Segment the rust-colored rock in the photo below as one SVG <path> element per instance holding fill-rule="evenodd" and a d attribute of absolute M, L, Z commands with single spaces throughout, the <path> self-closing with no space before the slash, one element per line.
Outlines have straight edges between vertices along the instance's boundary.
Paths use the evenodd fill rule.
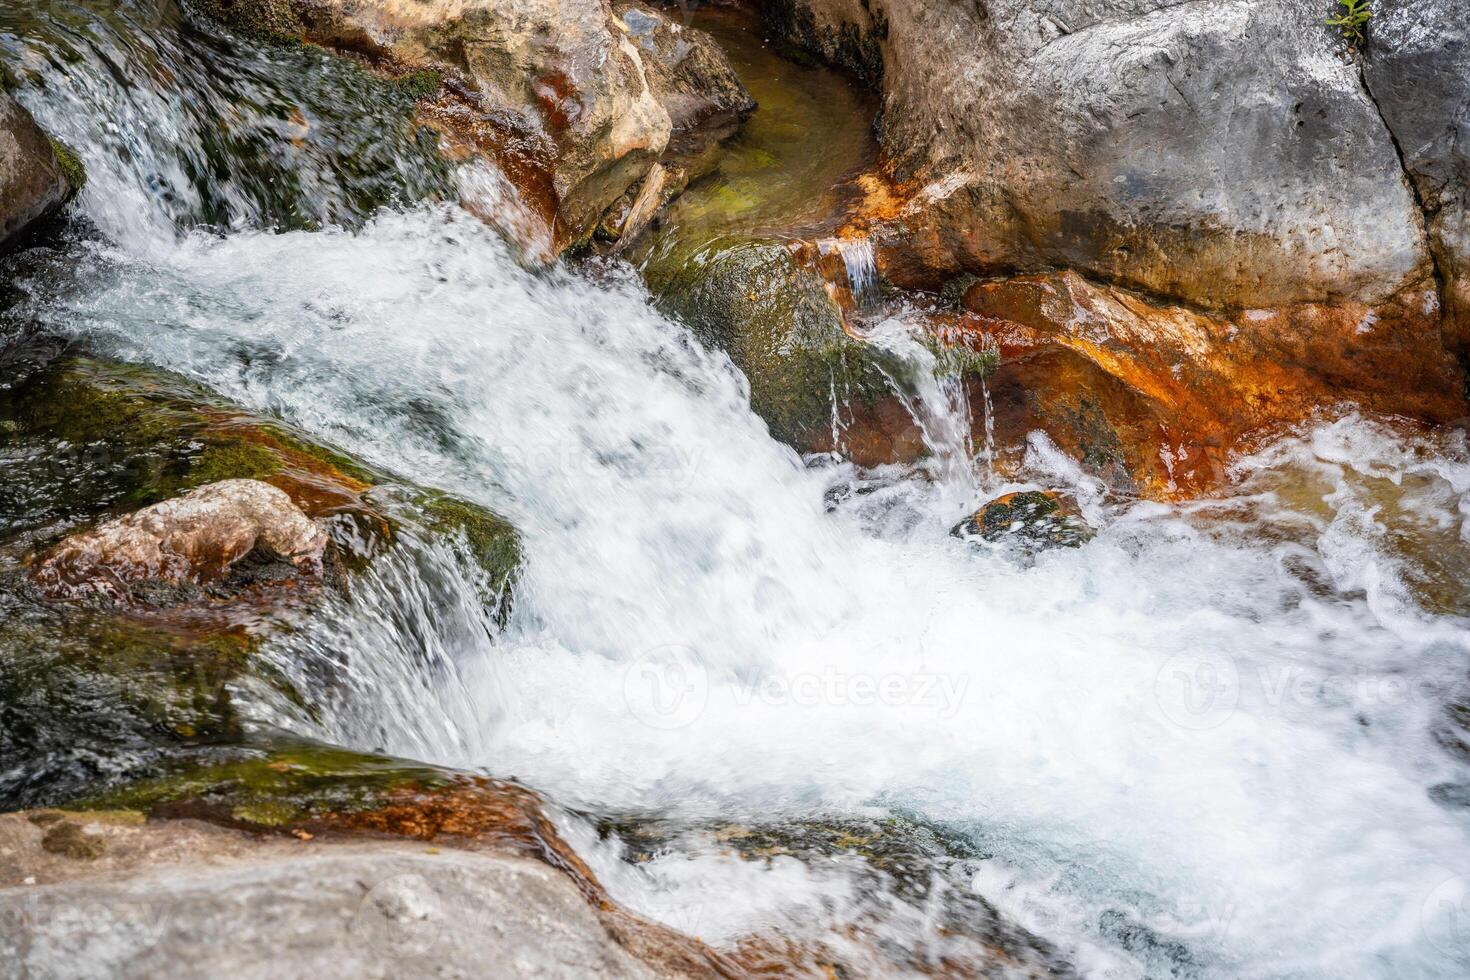
<path fill-rule="evenodd" d="M 1215 312 L 1161 304 L 1124 289 L 1096 284 L 1072 272 L 975 281 L 963 291 L 962 311 L 930 313 L 928 327 L 941 342 L 999 356 L 988 386 L 1002 471 L 1015 462 L 1028 434 L 1038 429 L 1119 492 L 1154 498 L 1176 498 L 1206 492 L 1222 484 L 1231 453 L 1253 449 L 1261 438 L 1317 416 L 1353 408 L 1438 425 L 1466 418 L 1465 376 L 1442 333 L 1435 293 L 1430 285 L 1377 304 L 1349 302 Z M 924 450 L 916 425 L 894 397 L 848 408 L 838 447 L 828 431 L 812 431 L 803 447 L 815 451 L 840 450 L 862 465 L 911 461 Z M 973 375 L 967 378 L 976 444 L 984 439 L 981 382 Z"/>
<path fill-rule="evenodd" d="M 239 479 L 213 483 L 67 538 L 39 561 L 33 577 L 46 593 L 56 598 L 74 598 L 96 593 L 121 602 L 129 596 L 129 583 L 151 582 L 200 585 L 223 578 L 237 563 L 253 553 L 262 553 L 309 574 L 319 571 L 327 537 L 293 502 L 285 492 L 261 481 Z"/>
<path fill-rule="evenodd" d="M 1210 313 L 1154 304 L 1131 292 L 1092 284 L 1072 272 L 975 283 L 964 296 L 967 313 L 950 322 L 951 335 L 976 349 L 998 349 L 1001 363 L 990 383 L 998 438 L 1016 444 L 1032 429 L 1043 429 L 1061 446 L 1119 489 L 1154 497 L 1173 497 L 1207 490 L 1221 482 L 1229 453 L 1250 446 L 1253 437 L 1345 405 L 1441 424 L 1465 416 L 1464 376 L 1440 337 L 1433 291 L 1409 292 L 1383 304 L 1304 304 L 1279 309 Z"/>

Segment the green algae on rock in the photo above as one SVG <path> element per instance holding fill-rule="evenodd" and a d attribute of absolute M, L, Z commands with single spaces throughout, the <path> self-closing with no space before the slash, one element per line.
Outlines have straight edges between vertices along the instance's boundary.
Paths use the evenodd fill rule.
<path fill-rule="evenodd" d="M 816 271 L 799 263 L 792 249 L 783 243 L 746 242 L 724 247 L 716 246 L 666 279 L 649 278 L 661 306 L 688 323 L 700 339 L 726 352 L 750 381 L 752 409 L 765 420 L 776 438 L 800 447 L 806 444 L 814 431 L 829 428 L 837 405 L 867 402 L 889 391 L 868 347 L 845 333 L 841 312 Z"/>
<path fill-rule="evenodd" d="M 168 373 L 81 355 L 64 355 L 0 392 L 0 455 L 8 477 L 0 487 L 0 650 L 0 756 L 26 761 L 19 779 L 0 778 L 0 800 L 20 805 L 62 788 L 145 766 L 198 740 L 230 742 L 240 736 L 239 695 L 309 722 L 317 713 L 312 697 L 257 652 L 260 641 L 283 628 L 308 624 L 322 595 L 344 588 L 387 548 L 416 548 L 415 539 L 444 542 L 483 574 L 482 601 L 497 623 L 505 623 L 521 554 L 515 528 L 482 507 L 446 494 L 400 485 L 276 420 L 259 419 Z M 44 601 L 31 583 L 26 564 L 69 532 L 221 480 L 256 478 L 272 483 L 320 521 L 331 536 L 326 580 L 309 588 L 251 571 L 224 592 L 187 583 L 138 584 L 122 607 L 99 598 L 56 603 Z"/>

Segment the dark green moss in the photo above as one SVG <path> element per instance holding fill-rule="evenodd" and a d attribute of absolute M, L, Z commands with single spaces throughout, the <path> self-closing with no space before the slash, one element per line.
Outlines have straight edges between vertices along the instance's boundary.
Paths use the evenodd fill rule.
<path fill-rule="evenodd" d="M 242 824 L 271 828 L 325 816 L 367 811 L 381 807 L 397 789 L 425 790 L 449 785 L 455 774 L 437 768 L 378 755 L 361 753 L 277 734 L 264 743 L 206 753 L 203 759 L 180 758 L 165 764 L 163 773 L 67 804 L 78 809 L 160 811 L 180 804 Z"/>
<path fill-rule="evenodd" d="M 421 68 L 399 77 L 394 81 L 400 91 L 413 100 L 418 101 L 432 97 L 440 91 L 443 81 L 442 71 L 430 68 Z"/>
<path fill-rule="evenodd" d="M 53 138 L 48 138 L 72 194 L 79 192 L 85 185 L 87 177 L 85 168 L 79 157 L 71 148 L 61 141 Z"/>
<path fill-rule="evenodd" d="M 240 443 L 232 445 L 211 445 L 192 462 L 186 482 L 190 488 L 228 479 L 250 478 L 256 479 L 278 473 L 282 467 L 279 457 L 263 446 L 252 443 Z"/>
<path fill-rule="evenodd" d="M 459 498 L 435 491 L 418 494 L 414 505 L 423 514 L 426 527 L 431 532 L 456 538 L 465 545 L 472 560 L 486 575 L 483 601 L 494 610 L 497 622 L 503 626 L 510 615 L 514 586 L 523 558 L 519 535 L 510 523 L 484 508 Z"/>

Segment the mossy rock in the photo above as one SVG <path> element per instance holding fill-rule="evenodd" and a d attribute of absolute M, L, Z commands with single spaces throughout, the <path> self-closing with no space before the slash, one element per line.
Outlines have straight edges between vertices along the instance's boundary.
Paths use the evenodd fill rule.
<path fill-rule="evenodd" d="M 301 41 L 307 28 L 291 0 L 187 0 L 189 6 L 231 28 L 254 37 L 284 42 Z"/>
<path fill-rule="evenodd" d="M 240 720 L 233 705 L 232 686 L 259 669 L 251 655 L 254 641 L 244 630 L 191 633 L 137 622 L 104 610 L 41 603 L 20 580 L 22 570 L 12 567 L 0 575 L 0 757 L 7 761 L 0 773 L 0 808 L 19 808 L 138 767 L 147 768 L 160 755 L 181 744 L 233 739 L 240 735 Z M 292 704 L 300 699 L 280 677 L 256 674 L 255 678 Z"/>
<path fill-rule="evenodd" d="M 457 497 L 436 491 L 418 494 L 415 504 L 425 517 L 426 526 L 432 532 L 450 536 L 467 550 L 468 556 L 484 574 L 481 600 L 492 610 L 497 623 L 504 626 L 511 612 L 513 591 L 523 560 L 523 554 L 519 535 L 510 523 L 487 509 Z"/>
<path fill-rule="evenodd" d="M 10 531 L 53 532 L 167 499 L 204 484 L 232 478 L 262 479 L 278 484 L 310 512 L 329 510 L 333 502 L 347 500 L 374 482 L 364 468 L 275 421 L 255 418 L 228 405 L 212 394 L 166 372 L 80 356 L 68 356 L 56 360 L 11 389 L 0 390 L 0 445 L 13 461 L 0 494 L 0 527 Z"/>
<path fill-rule="evenodd" d="M 44 792 L 142 766 L 186 743 L 232 741 L 241 735 L 235 695 L 246 684 L 253 699 L 278 699 L 282 712 L 313 717 L 309 700 L 254 653 L 261 636 L 311 613 L 319 593 L 310 589 L 233 596 L 182 586 L 134 597 L 141 606 L 44 602 L 27 580 L 26 560 L 77 529 L 221 479 L 256 478 L 274 482 L 325 523 L 334 543 L 327 588 L 351 588 L 351 579 L 387 548 L 410 546 L 414 536 L 459 550 L 465 568 L 481 568 L 482 600 L 503 625 L 520 562 L 520 544 L 512 526 L 486 509 L 445 494 L 396 483 L 279 422 L 251 416 L 175 376 L 151 369 L 68 354 L 0 393 L 0 454 L 7 470 L 0 484 L 0 758 L 19 761 L 17 767 L 0 767 L 0 804 L 25 805 Z"/>
<path fill-rule="evenodd" d="M 87 177 L 85 167 L 76 152 L 63 142 L 54 138 L 48 138 L 59 163 L 61 170 L 70 190 L 70 194 L 74 195 L 82 189 L 86 183 Z"/>
<path fill-rule="evenodd" d="M 163 813 L 183 807 L 227 822 L 273 830 L 331 815 L 336 816 L 369 811 L 383 806 L 396 791 L 422 791 L 449 786 L 457 776 L 450 771 L 376 754 L 361 753 L 279 733 L 270 733 L 237 746 L 185 753 L 160 765 L 160 772 L 66 804 L 78 810 L 132 810 Z"/>
<path fill-rule="evenodd" d="M 871 348 L 851 338 L 843 328 L 842 316 L 816 270 L 803 266 L 784 242 L 759 241 L 715 244 L 695 256 L 661 256 L 644 270 L 662 308 L 687 322 L 702 341 L 726 352 L 750 381 L 752 407 L 767 423 L 774 437 L 801 449 L 814 432 L 826 430 L 832 416 L 834 390 L 839 401 L 867 404 L 890 393 Z"/>

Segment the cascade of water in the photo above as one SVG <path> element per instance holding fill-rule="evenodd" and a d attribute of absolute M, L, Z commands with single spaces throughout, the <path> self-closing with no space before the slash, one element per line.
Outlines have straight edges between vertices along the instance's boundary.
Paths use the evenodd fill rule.
<path fill-rule="evenodd" d="M 930 458 L 943 483 L 961 494 L 968 493 L 975 488 L 971 443 L 971 416 L 967 393 L 961 376 L 942 365 L 933 348 L 923 340 L 920 331 L 897 318 L 889 318 L 865 330 L 862 338 L 885 356 L 879 358 L 880 368 L 904 406 L 917 425 Z"/>
<path fill-rule="evenodd" d="M 595 812 L 764 823 L 903 811 L 966 843 L 951 861 L 987 899 L 1099 976 L 1463 976 L 1467 953 L 1447 940 L 1469 838 L 1463 814 L 1442 805 L 1470 776 L 1434 735 L 1465 677 L 1466 620 L 1428 608 L 1424 583 L 1453 581 L 1470 505 L 1470 455 L 1461 438 L 1414 436 L 1356 417 L 1297 433 L 1237 465 L 1235 493 L 1191 506 L 1118 508 L 1096 541 L 1019 569 L 947 537 L 956 495 L 975 483 L 965 390 L 898 321 L 871 328 L 933 455 L 928 468 L 901 473 L 882 504 L 915 516 L 884 525 L 823 505 L 831 471 L 808 469 L 750 413 L 745 384 L 725 357 L 700 347 L 631 281 L 590 282 L 561 267 L 530 273 L 497 235 L 452 203 L 381 212 L 363 222 L 325 207 L 288 232 L 249 182 L 196 170 L 219 105 L 172 98 L 167 80 L 104 71 L 106 44 L 75 42 L 76 59 L 39 56 L 12 31 L 3 42 L 44 77 L 22 97 L 75 144 L 99 179 L 81 205 L 109 239 L 79 252 L 70 282 L 32 290 L 22 316 L 115 354 L 176 370 L 255 410 L 273 412 L 377 465 L 505 511 L 522 531 L 527 556 L 510 625 L 488 630 L 470 571 L 432 542 L 377 566 L 322 617 L 272 640 L 263 654 L 306 686 L 323 660 L 340 676 L 319 717 L 269 717 L 334 741 L 515 775 L 569 803 Z M 789 926 L 844 893 L 841 862 L 809 867 L 669 853 L 640 870 L 621 864 L 602 876 L 620 899 L 645 910 L 708 907 L 707 938 L 719 942 L 762 920 Z M 238 70 L 295 97 L 298 71 L 232 46 Z M 883 941 L 906 947 L 944 932 L 930 916 L 893 914 Z M 174 75 L 210 87 L 204 55 L 186 47 L 166 53 Z M 284 165 L 341 189 L 329 154 Z M 145 26 L 95 28 L 131 45 L 151 36 Z M 416 168 L 412 147 L 395 150 L 394 180 Z"/>
<path fill-rule="evenodd" d="M 993 482 L 996 478 L 995 463 L 996 454 L 995 445 L 995 423 L 988 376 L 982 375 L 980 381 L 982 393 L 983 411 L 984 445 L 982 453 L 982 458 L 987 479 Z"/>
<path fill-rule="evenodd" d="M 848 284 L 854 303 L 861 308 L 875 297 L 877 282 L 876 254 L 870 239 L 864 236 L 857 237 L 829 239 L 820 243 L 824 251 L 834 248 L 842 259 Z"/>

